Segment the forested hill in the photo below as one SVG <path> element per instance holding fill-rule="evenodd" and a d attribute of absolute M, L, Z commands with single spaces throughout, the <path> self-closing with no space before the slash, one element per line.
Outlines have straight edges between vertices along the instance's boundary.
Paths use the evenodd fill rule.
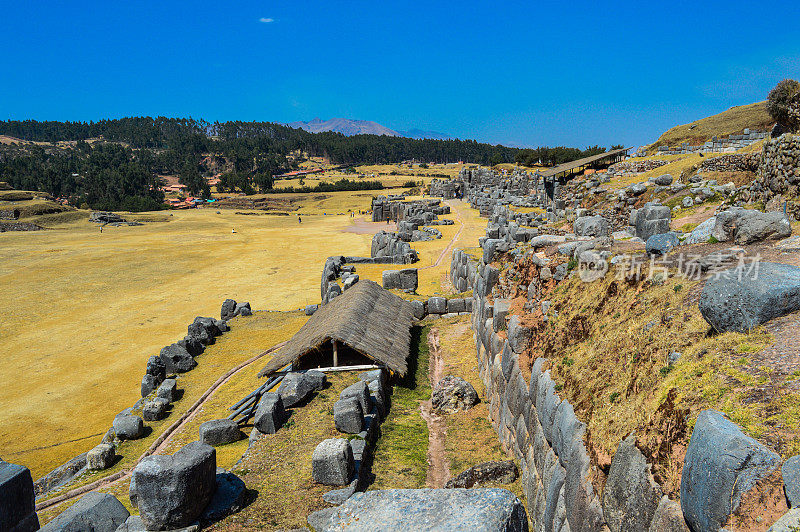
<path fill-rule="evenodd" d="M 73 204 L 87 204 L 93 208 L 142 210 L 160 207 L 163 198 L 156 175 L 177 175 L 193 194 L 210 193 L 204 177 L 221 172 L 221 189 L 248 193 L 272 189 L 272 176 L 293 169 L 298 161 L 288 155 L 298 151 L 310 156 L 327 156 L 333 164 L 382 164 L 414 159 L 426 162 L 444 163 L 461 161 L 485 165 L 515 162 L 529 162 L 538 157 L 550 164 L 556 164 L 584 156 L 584 151 L 573 148 L 543 148 L 536 152 L 466 140 L 440 140 L 368 135 L 346 136 L 335 132 L 311 133 L 276 123 L 262 122 L 210 122 L 189 118 L 131 117 L 93 122 L 21 121 L 0 121 L 0 135 L 47 144 L 0 145 L 0 179 L 19 189 L 38 190 L 69 198 Z M 86 142 L 98 138 L 104 142 Z"/>

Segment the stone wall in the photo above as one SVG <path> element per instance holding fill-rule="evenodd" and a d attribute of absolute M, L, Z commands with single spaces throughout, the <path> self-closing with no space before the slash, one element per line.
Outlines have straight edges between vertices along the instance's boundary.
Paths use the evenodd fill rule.
<path fill-rule="evenodd" d="M 778 137 L 767 140 L 761 154 L 761 159 L 757 172 L 757 177 L 750 187 L 749 194 L 745 199 L 752 201 L 762 200 L 767 206 L 769 210 L 783 209 L 783 202 L 787 201 L 787 213 L 795 219 L 800 219 L 800 173 L 800 135 L 785 134 Z"/>
<path fill-rule="evenodd" d="M 709 158 L 703 161 L 698 170 L 702 172 L 734 172 L 755 171 L 758 169 L 761 158 L 759 154 L 728 154 L 717 157 Z"/>
<path fill-rule="evenodd" d="M 690 145 L 687 143 L 677 146 L 658 146 L 657 154 L 678 154 L 697 153 L 720 152 L 733 152 L 750 145 L 768 136 L 769 131 L 757 131 L 748 129 L 744 129 L 742 134 L 733 134 L 727 137 L 721 137 L 713 136 L 711 140 L 699 145 Z"/>

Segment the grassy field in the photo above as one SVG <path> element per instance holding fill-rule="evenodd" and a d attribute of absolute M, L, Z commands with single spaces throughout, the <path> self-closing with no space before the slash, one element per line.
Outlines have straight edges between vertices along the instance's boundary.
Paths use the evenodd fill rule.
<path fill-rule="evenodd" d="M 135 402 L 147 357 L 158 353 L 161 347 L 182 338 L 195 315 L 217 316 L 222 301 L 227 297 L 250 302 L 254 309 L 291 310 L 319 300 L 319 276 L 325 257 L 335 254 L 368 255 L 372 235 L 347 232 L 354 220 L 334 213 L 369 209 L 372 193 L 345 192 L 308 196 L 298 206 L 304 222 L 299 224 L 295 216 L 238 215 L 232 210 L 198 209 L 127 216 L 149 222 L 137 227 L 106 227 L 102 234 L 97 226 L 74 216 L 46 231 L 3 233 L 0 237 L 0 302 L 4 324 L 0 398 L 2 405 L 0 443 L 4 459 L 30 467 L 35 478 L 96 443 L 117 412 Z M 459 227 L 450 226 L 443 240 L 415 244 L 423 258 L 418 267 L 431 266 Z M 463 204 L 456 209 L 471 226 L 463 230 L 458 242 L 474 242 L 484 223 Z M 422 270 L 422 279 L 432 287 L 445 278 L 450 258 L 445 256 L 438 267 Z M 359 265 L 359 274 L 379 280 L 382 267 L 363 272 Z"/>

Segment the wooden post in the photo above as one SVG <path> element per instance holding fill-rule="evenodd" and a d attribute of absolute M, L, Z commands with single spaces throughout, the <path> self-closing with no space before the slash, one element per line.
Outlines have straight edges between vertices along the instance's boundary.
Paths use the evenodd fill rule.
<path fill-rule="evenodd" d="M 333 361 L 333 367 L 337 367 L 338 365 L 338 348 L 336 339 L 332 339 Z"/>

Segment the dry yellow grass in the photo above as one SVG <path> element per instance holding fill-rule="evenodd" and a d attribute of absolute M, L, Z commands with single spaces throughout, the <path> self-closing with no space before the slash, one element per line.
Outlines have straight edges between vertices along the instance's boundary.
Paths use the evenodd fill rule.
<path fill-rule="evenodd" d="M 160 348 L 181 338 L 195 315 L 217 316 L 224 298 L 250 301 L 254 309 L 289 310 L 319 301 L 319 275 L 325 258 L 333 254 L 369 255 L 371 235 L 344 231 L 353 223 L 349 216 L 332 213 L 369 209 L 371 192 L 339 192 L 308 197 L 301 205 L 302 225 L 295 216 L 241 216 L 230 210 L 203 209 L 128 216 L 154 222 L 136 227 L 106 227 L 102 233 L 84 218 L 55 226 L 52 230 L 29 233 L 3 233 L 0 237 L 0 280 L 4 288 L 0 296 L 4 324 L 0 398 L 1 447 L 4 458 L 30 467 L 35 479 L 75 455 L 90 448 L 108 427 L 115 414 L 136 400 L 146 358 L 159 352 Z M 450 241 L 446 238 L 417 245 L 430 265 Z M 446 277 L 449 254 L 428 278 Z M 358 268 L 361 275 L 379 280 L 382 269 L 396 267 L 387 264 L 368 275 L 365 265 Z M 476 230 L 464 230 L 459 241 L 475 241 Z M 464 218 L 482 224 L 478 217 L 465 213 Z M 458 230 L 456 226 L 446 228 L 450 237 Z"/>
<path fill-rule="evenodd" d="M 685 142 L 696 145 L 709 140 L 715 135 L 720 137 L 732 134 L 740 133 L 746 128 L 762 130 L 769 128 L 774 122 L 767 112 L 764 101 L 752 104 L 733 107 L 721 113 L 686 124 L 673 127 L 667 131 L 654 143 L 647 149 L 654 149 L 662 145 L 675 146 Z"/>
<path fill-rule="evenodd" d="M 153 430 L 144 439 L 122 442 L 117 449 L 117 454 L 123 457 L 112 468 L 84 475 L 72 484 L 73 488 L 100 479 L 130 466 L 171 425 L 223 374 L 233 367 L 259 354 L 270 347 L 287 339 L 299 329 L 307 319 L 302 312 L 256 312 L 253 317 L 235 318 L 231 323 L 231 331 L 223 335 L 201 355 L 197 358 L 199 367 L 178 377 L 179 389 L 183 390 L 181 398 L 173 403 L 172 411 L 166 419 L 145 424 Z M 230 413 L 227 408 L 260 384 L 255 375 L 269 358 L 268 354 L 234 375 L 214 393 L 188 423 L 171 437 L 161 454 L 172 454 L 184 445 L 198 439 L 199 425 L 204 421 L 227 417 Z M 247 447 L 247 440 L 217 448 L 217 466 L 228 468 L 237 462 Z M 129 479 L 123 479 L 103 490 L 114 494 L 131 510 L 128 494 Z M 48 452 L 22 454 L 33 459 L 51 460 L 64 451 L 58 447 Z M 69 501 L 39 514 L 43 524 L 75 501 Z M 76 442 L 78 448 L 73 454 L 90 447 L 95 440 Z M 97 421 L 110 425 L 111 418 L 105 419 L 98 417 Z"/>

